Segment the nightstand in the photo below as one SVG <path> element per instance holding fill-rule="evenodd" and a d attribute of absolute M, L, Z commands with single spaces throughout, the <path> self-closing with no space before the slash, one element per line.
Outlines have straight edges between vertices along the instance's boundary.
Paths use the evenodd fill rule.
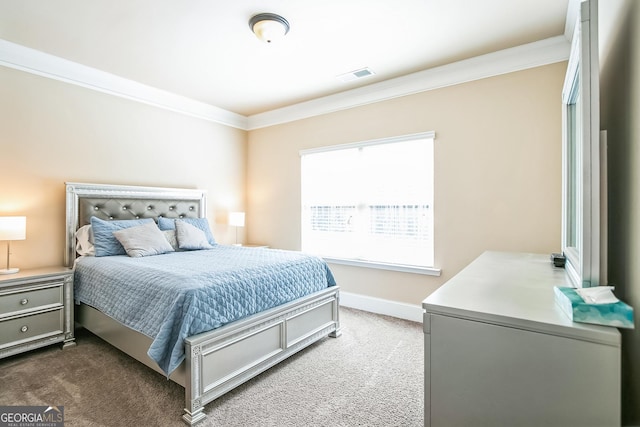
<path fill-rule="evenodd" d="M 0 359 L 5 357 L 55 343 L 62 343 L 63 348 L 75 345 L 73 309 L 73 270 L 63 267 L 49 267 L 51 268 L 27 269 L 14 274 L 0 276 Z"/>

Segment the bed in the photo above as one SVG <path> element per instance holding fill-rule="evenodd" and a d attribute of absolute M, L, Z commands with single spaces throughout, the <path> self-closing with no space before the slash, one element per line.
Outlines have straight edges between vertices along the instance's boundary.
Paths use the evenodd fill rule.
<path fill-rule="evenodd" d="M 292 251 L 217 245 L 207 233 L 196 235 L 214 244 L 205 250 L 171 251 L 161 255 L 138 257 L 125 254 L 98 257 L 82 256 L 77 237 L 78 230 L 92 223 L 96 233 L 104 223 L 108 227 L 122 220 L 138 220 L 146 228 L 152 222 L 158 225 L 175 223 L 175 233 L 193 232 L 191 224 L 199 226 L 206 214 L 206 193 L 200 190 L 75 183 L 66 183 L 66 236 L 65 265 L 75 268 L 76 305 L 75 320 L 80 325 L 185 388 L 185 407 L 182 419 L 191 426 L 205 419 L 204 405 L 311 344 L 327 336 L 336 337 L 340 335 L 339 310 L 339 291 L 328 268 L 320 259 Z M 120 307 L 137 303 L 141 308 L 130 318 L 119 319 Z M 181 316 L 153 318 L 156 313 L 164 313 L 168 305 L 188 318 L 188 322 Z M 210 262 L 203 257 L 216 258 L 216 272 L 204 271 L 204 265 Z M 213 286 L 207 281 L 222 282 L 221 275 L 235 285 Z M 108 275 L 114 283 L 107 285 L 102 282 Z M 249 308 L 233 301 L 250 301 Z M 105 296 L 113 286 L 113 298 Z M 130 289 L 136 290 L 131 296 L 123 293 Z M 152 301 L 152 294 L 165 296 Z M 182 265 L 186 265 L 191 273 L 184 273 Z M 162 288 L 149 290 L 152 285 Z M 297 272 L 291 273 L 294 264 Z"/>

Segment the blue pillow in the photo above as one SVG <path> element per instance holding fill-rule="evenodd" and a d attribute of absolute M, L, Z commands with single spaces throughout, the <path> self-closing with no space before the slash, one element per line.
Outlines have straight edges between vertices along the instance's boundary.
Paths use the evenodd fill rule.
<path fill-rule="evenodd" d="M 217 244 L 211 231 L 209 225 L 207 218 L 182 218 L 178 219 L 196 227 L 205 233 L 207 240 L 212 246 Z M 176 228 L 175 223 L 176 219 L 172 218 L 158 217 L 158 225 L 160 229 L 164 231 L 169 230 L 175 230 Z"/>
<path fill-rule="evenodd" d="M 91 223 L 94 236 L 95 257 L 118 255 L 126 255 L 125 249 L 112 233 L 115 231 L 140 225 L 154 221 L 150 218 L 131 220 L 116 220 L 106 221 L 96 217 L 91 217 Z"/>

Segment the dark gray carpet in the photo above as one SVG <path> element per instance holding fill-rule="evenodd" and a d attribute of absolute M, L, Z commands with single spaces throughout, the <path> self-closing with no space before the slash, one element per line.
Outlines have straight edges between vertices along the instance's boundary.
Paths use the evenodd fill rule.
<path fill-rule="evenodd" d="M 351 309 L 341 308 L 342 336 L 336 339 L 326 338 L 207 405 L 204 411 L 209 417 L 198 426 L 423 426 L 423 336 L 420 324 Z M 184 389 L 83 330 L 78 330 L 77 346 L 64 350 L 53 346 L 0 360 L 0 405 L 65 405 L 65 426 L 180 426 L 184 397 Z"/>

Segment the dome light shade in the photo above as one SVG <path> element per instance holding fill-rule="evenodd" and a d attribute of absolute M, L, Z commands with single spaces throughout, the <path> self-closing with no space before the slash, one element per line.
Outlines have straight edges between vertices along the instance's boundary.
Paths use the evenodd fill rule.
<path fill-rule="evenodd" d="M 290 26 L 286 19 L 278 15 L 270 13 L 263 13 L 253 16 L 249 21 L 249 26 L 256 36 L 263 42 L 270 43 L 285 36 L 289 32 Z"/>

